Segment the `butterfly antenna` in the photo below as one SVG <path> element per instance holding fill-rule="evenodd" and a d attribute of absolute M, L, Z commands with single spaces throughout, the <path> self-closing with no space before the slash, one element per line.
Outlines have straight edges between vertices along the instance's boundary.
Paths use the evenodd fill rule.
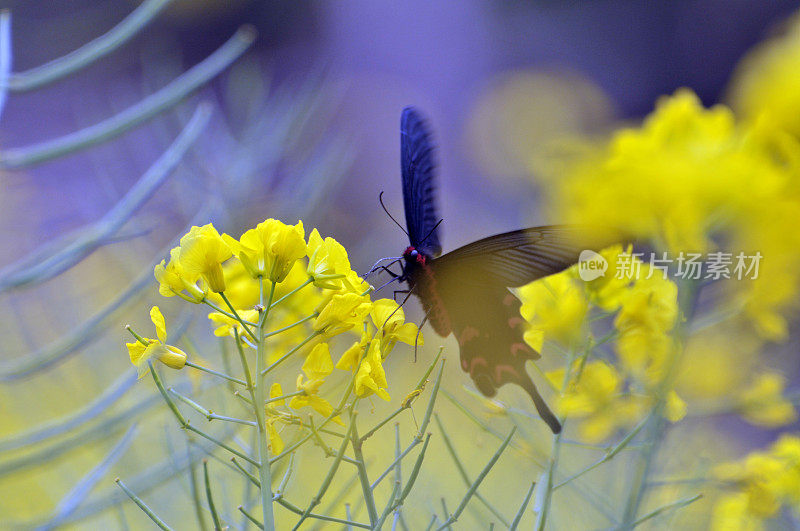
<path fill-rule="evenodd" d="M 389 212 L 384 203 L 382 199 L 382 195 L 384 194 L 384 190 L 379 193 L 379 201 L 383 209 L 389 218 L 408 236 L 408 232 L 406 230 Z"/>
<path fill-rule="evenodd" d="M 426 241 L 434 232 L 443 221 L 442 217 L 432 228 L 426 236 L 421 240 L 419 245 L 420 245 Z"/>

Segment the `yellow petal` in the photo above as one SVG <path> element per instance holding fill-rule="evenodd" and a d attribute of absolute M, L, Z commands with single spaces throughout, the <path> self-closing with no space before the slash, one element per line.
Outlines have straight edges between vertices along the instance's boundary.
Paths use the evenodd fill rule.
<path fill-rule="evenodd" d="M 165 320 L 158 306 L 153 306 L 150 311 L 151 322 L 152 321 L 156 328 L 157 334 L 158 339 L 162 342 L 166 342 L 167 338 Z"/>

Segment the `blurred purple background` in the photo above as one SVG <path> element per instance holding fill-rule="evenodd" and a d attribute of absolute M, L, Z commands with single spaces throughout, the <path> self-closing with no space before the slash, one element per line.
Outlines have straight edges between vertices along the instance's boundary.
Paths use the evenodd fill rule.
<path fill-rule="evenodd" d="M 345 139 L 356 160 L 335 197 L 307 219 L 352 247 L 365 239 L 371 250 L 355 262 L 361 268 L 373 256 L 396 253 L 405 243 L 380 210 L 375 196 L 383 189 L 395 214 L 402 217 L 398 165 L 398 123 L 401 107 L 413 103 L 430 117 L 439 149 L 441 198 L 446 250 L 475 237 L 545 219 L 531 208 L 537 193 L 532 183 L 514 178 L 487 186 L 490 170 L 476 161 L 475 143 L 465 136 L 480 100 L 498 81 L 513 72 L 540 69 L 574 73 L 606 94 L 614 119 L 632 119 L 648 113 L 657 97 L 685 85 L 695 90 L 707 105 L 719 101 L 735 63 L 798 5 L 793 1 L 756 2 L 715 0 L 663 2 L 595 1 L 467 2 L 273 2 L 208 0 L 201 2 L 178 1 L 136 40 L 79 74 L 37 93 L 12 95 L 3 118 L 0 144 L 16 147 L 51 138 L 95 122 L 127 106 L 164 83 L 152 62 L 161 48 L 181 53 L 166 56 L 169 68 L 187 68 L 212 52 L 242 23 L 254 24 L 260 36 L 252 55 L 276 82 L 290 87 L 321 71 L 337 89 L 335 122 L 324 134 Z M 17 229 L 49 236 L 98 218 L 163 149 L 166 141 L 144 127 L 100 148 L 5 176 L 7 195 L 24 189 L 28 208 L 13 218 Z M 12 2 L 15 71 L 22 71 L 63 54 L 108 30 L 136 6 L 132 0 L 61 0 L 49 2 Z M 225 75 L 205 91 L 221 92 Z M 35 247 L 35 239 L 27 238 L 19 250 Z M 261 219 L 272 214 L 266 211 L 252 214 Z M 374 227 L 380 238 L 364 232 Z M 236 120 L 234 108 L 225 119 Z M 290 220 L 300 215 L 283 212 Z"/>

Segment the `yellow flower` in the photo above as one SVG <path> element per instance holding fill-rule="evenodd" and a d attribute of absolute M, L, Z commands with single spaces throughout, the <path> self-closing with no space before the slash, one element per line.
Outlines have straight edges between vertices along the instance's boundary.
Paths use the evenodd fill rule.
<path fill-rule="evenodd" d="M 787 25 L 784 33 L 761 44 L 748 54 L 737 69 L 732 83 L 731 96 L 733 108 L 744 117 L 754 119 L 760 116 L 767 116 L 783 129 L 800 138 L 800 73 L 796 67 L 800 62 L 800 16 L 795 15 Z"/>
<path fill-rule="evenodd" d="M 278 422 L 284 420 L 283 415 L 275 408 L 285 405 L 285 399 L 275 400 L 268 403 L 265 408 L 267 416 L 266 422 L 267 432 L 267 436 L 269 443 L 269 447 L 272 453 L 276 455 L 283 451 L 285 446 L 275 425 Z M 283 391 L 280 383 L 274 382 L 271 386 L 269 395 L 270 399 L 274 399 L 283 396 Z"/>
<path fill-rule="evenodd" d="M 235 257 L 225 262 L 222 267 L 223 273 L 225 280 L 225 295 L 234 308 L 254 308 L 259 302 L 260 293 L 258 282 L 255 282 L 239 260 Z M 213 292 L 207 297 L 218 306 L 227 308 L 227 305 L 219 294 Z"/>
<path fill-rule="evenodd" d="M 268 442 L 269 440 L 269 448 L 273 455 L 278 455 L 283 451 L 285 446 L 275 426 L 275 422 L 280 419 L 276 417 L 268 417 L 266 423 Z"/>
<path fill-rule="evenodd" d="M 677 286 L 672 282 L 656 274 L 647 279 L 643 269 L 642 276 L 636 281 L 623 299 L 621 308 L 615 319 L 615 327 L 622 333 L 637 329 L 642 330 L 668 332 L 673 328 L 677 315 Z"/>
<path fill-rule="evenodd" d="M 660 382 L 670 361 L 673 350 L 673 340 L 669 333 L 675 325 L 678 310 L 677 301 L 677 288 L 674 283 L 656 274 L 649 278 L 643 273 L 623 297 L 620 310 L 614 321 L 615 328 L 619 331 L 616 348 L 621 361 L 628 371 L 647 384 L 656 384 Z"/>
<path fill-rule="evenodd" d="M 246 332 L 243 332 L 241 323 L 237 320 L 224 314 L 217 312 L 210 312 L 207 317 L 213 322 L 219 325 L 214 331 L 214 335 L 218 337 L 235 337 L 234 333 L 234 329 L 237 331 L 240 338 L 246 337 Z M 238 315 L 247 323 L 257 323 L 260 313 L 256 310 L 237 310 Z M 249 345 L 245 341 L 243 345 Z"/>
<path fill-rule="evenodd" d="M 745 389 L 740 398 L 740 413 L 745 419 L 754 424 L 769 427 L 775 427 L 789 424 L 797 420 L 797 413 L 792 403 L 783 396 L 786 380 L 780 373 L 765 373 L 758 376 L 749 388 Z"/>
<path fill-rule="evenodd" d="M 547 202 L 556 209 L 552 217 L 571 223 L 592 226 L 624 227 L 632 239 L 652 242 L 657 251 L 669 251 L 669 258 L 676 262 L 682 253 L 707 253 L 715 250 L 716 242 L 724 242 L 734 258 L 731 270 L 736 270 L 738 253 L 759 254 L 764 258 L 758 269 L 739 269 L 721 290 L 737 308 L 743 307 L 746 321 L 761 338 L 783 340 L 787 334 L 786 315 L 798 306 L 797 292 L 800 288 L 800 232 L 792 229 L 800 215 L 800 189 L 797 185 L 800 168 L 800 138 L 786 133 L 785 128 L 800 132 L 800 107 L 794 113 L 789 107 L 800 104 L 800 92 L 785 91 L 781 97 L 761 97 L 800 83 L 800 78 L 791 59 L 800 49 L 797 41 L 798 21 L 785 45 L 792 53 L 780 52 L 779 67 L 765 69 L 770 75 L 752 74 L 751 81 L 760 86 L 745 97 L 756 104 L 746 113 L 751 120 L 737 122 L 731 109 L 721 106 L 705 109 L 697 96 L 685 89 L 659 101 L 654 112 L 638 127 L 620 129 L 603 145 L 586 147 L 553 168 L 545 188 L 552 196 Z M 747 270 L 751 276 L 738 277 Z"/>
<path fill-rule="evenodd" d="M 187 272 L 180 262 L 180 247 L 174 247 L 170 253 L 170 260 L 167 265 L 163 259 L 159 264 L 155 266 L 154 275 L 159 284 L 159 292 L 162 296 L 169 297 L 177 295 L 190 302 L 199 303 L 205 298 L 208 291 L 206 287 L 200 288 L 197 284 L 200 274 Z"/>
<path fill-rule="evenodd" d="M 336 365 L 336 368 L 343 370 L 352 370 L 360 360 L 371 340 L 372 335 L 367 332 L 362 332 L 360 340 L 355 343 L 343 353 Z"/>
<path fill-rule="evenodd" d="M 567 345 L 572 344 L 582 337 L 584 320 L 588 311 L 588 303 L 582 289 L 569 270 L 534 282 L 515 290 L 522 302 L 520 312 L 525 320 L 529 322 L 533 330 L 541 331 L 545 339 L 552 339 Z M 542 345 L 536 345 L 538 338 L 531 334 L 526 334 L 526 340 L 535 348 Z"/>
<path fill-rule="evenodd" d="M 740 461 L 722 464 L 715 468 L 714 473 L 719 480 L 727 483 L 738 492 L 736 508 L 743 517 L 756 520 L 775 516 L 784 505 L 796 512 L 800 509 L 800 438 L 795 435 L 784 435 L 767 450 L 752 452 Z M 727 507 L 715 507 L 714 517 L 722 520 L 729 517 L 735 507 Z M 721 503 L 731 503 L 732 498 L 726 496 Z"/>
<path fill-rule="evenodd" d="M 327 237 L 323 240 L 316 229 L 313 229 L 309 237 L 307 248 L 307 255 L 309 259 L 307 270 L 308 275 L 313 278 L 315 286 L 326 289 L 340 289 L 342 285 L 342 278 L 350 272 L 351 268 L 347 253 L 343 246 L 332 238 Z"/>
<path fill-rule="evenodd" d="M 670 390 L 667 395 L 665 404 L 664 415 L 669 421 L 674 423 L 681 420 L 685 417 L 688 408 L 686 403 L 682 400 L 674 390 Z"/>
<path fill-rule="evenodd" d="M 151 319 L 156 328 L 157 339 L 143 338 L 147 343 L 146 345 L 139 341 L 126 344 L 131 362 L 137 367 L 139 378 L 143 377 L 149 371 L 148 360 L 157 359 L 172 369 L 181 369 L 185 366 L 187 355 L 176 347 L 166 344 L 167 338 L 165 320 L 158 306 L 152 306 L 150 313 Z"/>
<path fill-rule="evenodd" d="M 390 396 L 386 390 L 387 384 L 385 373 L 383 368 L 379 342 L 373 341 L 365 358 L 361 363 L 356 374 L 354 391 L 357 396 L 364 397 L 375 394 L 385 401 L 390 401 Z"/>
<path fill-rule="evenodd" d="M 277 400 L 273 400 L 284 395 L 281 384 L 278 382 L 274 382 L 271 386 L 269 396 L 273 401 L 269 403 L 274 406 L 282 406 L 286 404 L 284 399 Z"/>
<path fill-rule="evenodd" d="M 627 260 L 626 265 L 639 260 L 631 255 L 632 247 L 623 250 L 622 245 L 615 245 L 604 250 L 599 253 L 608 262 L 608 267 L 604 275 L 584 283 L 584 288 L 591 303 L 608 312 L 613 312 L 619 308 L 631 284 L 631 280 L 624 275 L 617 275 L 618 265 L 623 259 Z"/>
<path fill-rule="evenodd" d="M 327 418 L 334 410 L 333 406 L 326 400 L 317 394 L 325 378 L 333 371 L 333 364 L 327 343 L 320 343 L 315 346 L 308 355 L 302 368 L 308 380 L 305 380 L 302 374 L 298 375 L 297 386 L 298 391 L 304 391 L 303 395 L 294 396 L 288 405 L 295 409 L 308 406 Z M 337 423 L 344 425 L 338 416 L 333 419 Z"/>
<path fill-rule="evenodd" d="M 286 278 L 295 262 L 306 255 L 306 245 L 304 237 L 304 229 L 301 220 L 294 226 L 287 225 L 280 221 L 270 218 L 258 224 L 255 229 L 247 230 L 238 241 L 226 234 L 223 238 L 253 278 L 263 277 L 277 283 L 281 282 Z"/>
<path fill-rule="evenodd" d="M 602 361 L 597 360 L 586 363 L 579 379 L 575 380 L 575 375 L 580 365 L 577 361 L 573 366 L 573 379 L 569 383 L 566 391 L 557 401 L 556 408 L 559 413 L 569 418 L 580 419 L 579 434 L 581 440 L 592 443 L 600 442 L 608 438 L 620 428 L 630 426 L 642 416 L 644 403 L 626 395 L 622 391 L 623 380 L 614 367 Z M 566 372 L 564 368 L 547 373 L 547 377 L 556 387 L 562 387 Z"/>
<path fill-rule="evenodd" d="M 373 302 L 371 314 L 372 320 L 375 325 L 380 331 L 380 340 L 384 359 L 391 352 L 398 340 L 409 345 L 414 345 L 417 335 L 417 326 L 413 323 L 405 323 L 405 316 L 402 308 L 394 301 L 390 299 L 380 299 Z M 423 339 L 420 333 L 418 344 L 423 346 Z"/>
<path fill-rule="evenodd" d="M 753 515 L 748 511 L 749 501 L 748 495 L 744 493 L 736 493 L 734 494 L 727 494 L 723 496 L 716 502 L 712 511 L 711 526 L 711 531 L 761 531 L 764 527 L 761 518 Z"/>
<path fill-rule="evenodd" d="M 180 262 L 185 271 L 191 274 L 199 274 L 206 281 L 213 292 L 219 293 L 225 290 L 225 280 L 221 264 L 232 256 L 231 250 L 210 222 L 202 227 L 193 226 L 188 233 L 180 239 Z"/>
<path fill-rule="evenodd" d="M 372 304 L 366 296 L 362 297 L 354 293 L 334 294 L 328 302 L 320 311 L 313 324 L 313 329 L 322 334 L 324 338 L 329 338 L 351 329 L 358 324 L 362 323 L 364 319 L 371 310 Z"/>

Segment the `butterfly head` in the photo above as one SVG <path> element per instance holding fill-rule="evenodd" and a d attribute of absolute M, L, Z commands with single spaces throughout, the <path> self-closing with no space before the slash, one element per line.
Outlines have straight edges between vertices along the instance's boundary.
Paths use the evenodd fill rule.
<path fill-rule="evenodd" d="M 425 255 L 418 250 L 413 246 L 409 246 L 403 253 L 403 257 L 408 264 L 409 262 L 425 266 L 427 260 Z"/>

